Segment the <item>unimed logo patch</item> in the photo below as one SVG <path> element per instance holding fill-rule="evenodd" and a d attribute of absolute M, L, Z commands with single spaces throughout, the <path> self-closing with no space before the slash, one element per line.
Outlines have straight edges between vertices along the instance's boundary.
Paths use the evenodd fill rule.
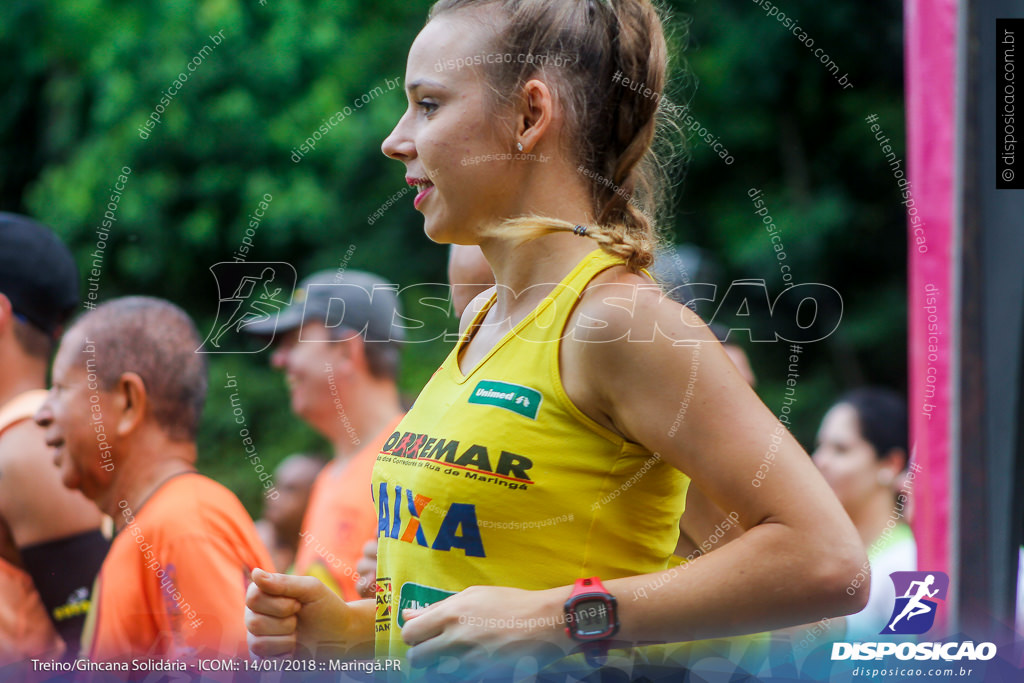
<path fill-rule="evenodd" d="M 500 407 L 528 418 L 535 420 L 537 416 L 542 399 L 540 392 L 532 388 L 510 383 L 492 380 L 481 380 L 473 390 L 467 403 Z"/>
<path fill-rule="evenodd" d="M 440 601 L 456 593 L 454 592 L 411 582 L 407 582 L 402 585 L 400 593 L 398 609 L 398 625 L 403 628 L 406 622 L 403 615 L 404 609 L 419 609 Z"/>

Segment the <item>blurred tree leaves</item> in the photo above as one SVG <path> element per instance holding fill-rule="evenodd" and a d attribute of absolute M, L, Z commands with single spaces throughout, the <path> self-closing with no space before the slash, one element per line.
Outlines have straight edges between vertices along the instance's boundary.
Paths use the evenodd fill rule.
<path fill-rule="evenodd" d="M 738 1 L 676 3 L 679 15 L 689 15 L 685 71 L 677 69 L 669 89 L 675 102 L 689 102 L 694 116 L 717 135 L 737 161 L 727 167 L 705 143 L 692 137 L 685 181 L 677 188 L 675 232 L 680 239 L 706 248 L 722 260 L 729 278 L 764 278 L 773 299 L 784 287 L 770 235 L 755 212 L 747 190 L 759 188 L 781 237 L 794 282 L 819 282 L 837 288 L 844 300 L 843 320 L 838 330 L 824 341 L 805 346 L 800 362 L 793 432 L 810 449 L 821 415 L 838 393 L 852 385 L 871 382 L 906 391 L 906 223 L 896 183 L 864 118 L 875 113 L 901 156 L 904 149 L 902 23 L 902 3 L 818 3 L 807 0 L 774 3 L 815 41 L 811 50 L 755 2 Z M 780 411 L 789 355 L 787 344 L 746 344 L 760 382 L 758 392 L 774 412 Z M 821 49 L 840 69 L 834 77 L 812 50 Z M 846 74 L 853 88 L 843 89 L 836 80 Z"/>

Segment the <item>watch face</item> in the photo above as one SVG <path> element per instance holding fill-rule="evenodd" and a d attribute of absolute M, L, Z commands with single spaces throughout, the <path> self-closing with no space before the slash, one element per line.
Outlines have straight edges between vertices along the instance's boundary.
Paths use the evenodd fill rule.
<path fill-rule="evenodd" d="M 610 621 L 608 608 L 604 599 L 584 599 L 572 606 L 576 633 L 582 636 L 601 634 L 608 630 Z"/>

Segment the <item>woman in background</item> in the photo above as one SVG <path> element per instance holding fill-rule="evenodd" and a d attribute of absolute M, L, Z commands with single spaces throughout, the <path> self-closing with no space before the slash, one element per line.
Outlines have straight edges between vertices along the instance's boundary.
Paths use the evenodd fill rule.
<path fill-rule="evenodd" d="M 895 594 L 889 574 L 896 571 L 913 571 L 917 569 L 916 546 L 912 532 L 904 519 L 906 496 L 897 492 L 897 483 L 908 464 L 906 400 L 894 392 L 883 388 L 860 388 L 843 395 L 826 414 L 819 430 L 813 460 L 847 511 L 867 549 L 871 572 L 870 594 L 867 606 L 859 612 L 847 617 L 847 640 L 875 640 L 886 625 L 894 604 Z"/>

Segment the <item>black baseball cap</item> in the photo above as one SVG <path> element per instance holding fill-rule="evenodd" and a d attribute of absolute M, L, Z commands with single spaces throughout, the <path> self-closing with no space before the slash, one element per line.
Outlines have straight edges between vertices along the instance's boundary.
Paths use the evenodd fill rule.
<path fill-rule="evenodd" d="M 300 282 L 293 295 L 291 304 L 284 308 L 277 317 L 245 325 L 241 330 L 256 335 L 270 335 L 295 329 L 307 321 L 318 322 L 328 327 L 341 327 L 358 332 L 365 341 L 404 341 L 404 328 L 399 324 L 401 308 L 397 295 L 397 286 L 378 276 L 364 271 L 348 270 L 340 273 L 335 270 L 323 270 L 311 275 Z"/>
<path fill-rule="evenodd" d="M 0 292 L 9 299 L 16 314 L 51 337 L 55 337 L 78 303 L 78 275 L 75 263 L 70 251 L 50 228 L 25 216 L 0 211 Z"/>

